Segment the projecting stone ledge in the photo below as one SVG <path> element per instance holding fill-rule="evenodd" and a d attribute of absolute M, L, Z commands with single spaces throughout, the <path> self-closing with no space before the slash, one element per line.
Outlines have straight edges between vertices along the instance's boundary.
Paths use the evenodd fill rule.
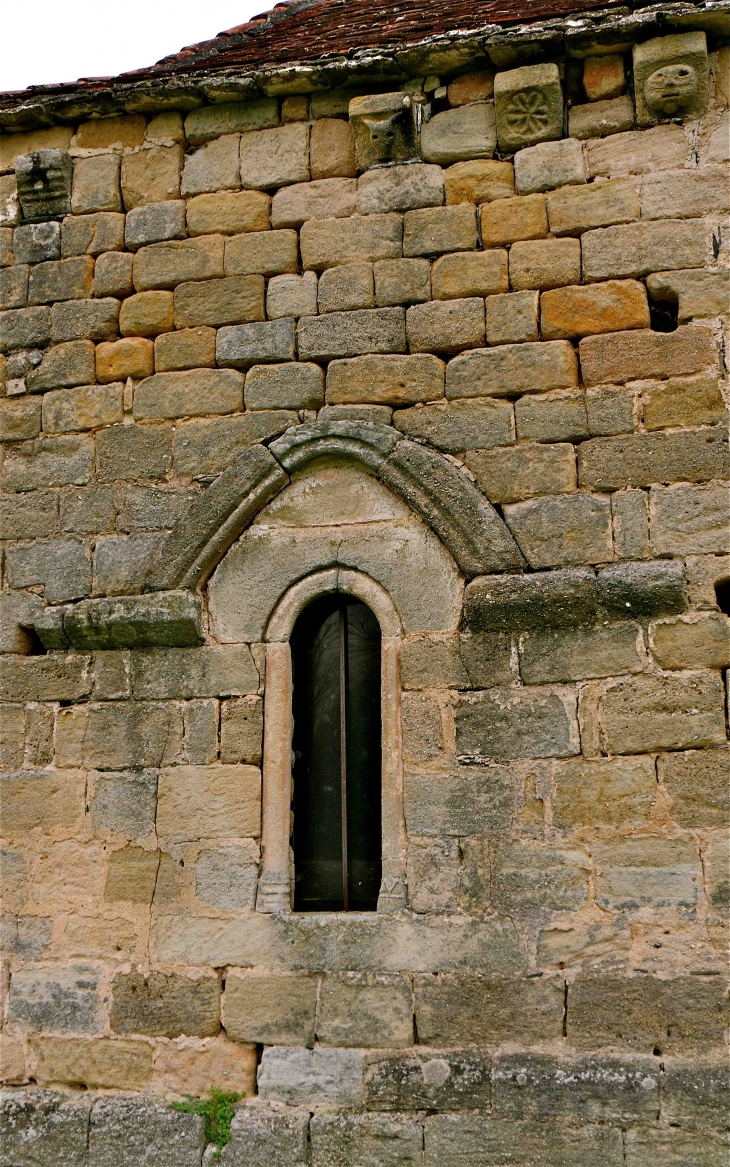
<path fill-rule="evenodd" d="M 187 647 L 201 644 L 201 601 L 197 595 L 182 590 L 135 596 L 126 596 L 83 600 L 79 604 L 47 609 L 37 619 L 34 626 L 44 646 L 49 650 L 70 647 L 76 649 L 115 649 L 161 647 Z"/>

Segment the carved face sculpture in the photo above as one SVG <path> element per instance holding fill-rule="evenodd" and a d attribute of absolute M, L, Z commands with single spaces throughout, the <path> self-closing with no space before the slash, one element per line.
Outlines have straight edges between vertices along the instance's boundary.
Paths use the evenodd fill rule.
<path fill-rule="evenodd" d="M 698 86 L 698 78 L 695 70 L 690 64 L 674 64 L 664 66 L 654 71 L 645 82 L 644 93 L 647 106 L 654 111 L 671 115 L 690 105 L 695 97 Z"/>

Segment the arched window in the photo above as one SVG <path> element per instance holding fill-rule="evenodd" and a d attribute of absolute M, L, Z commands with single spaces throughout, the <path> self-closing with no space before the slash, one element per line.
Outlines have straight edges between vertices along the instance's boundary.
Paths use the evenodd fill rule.
<path fill-rule="evenodd" d="M 294 909 L 298 911 L 374 911 L 377 907 L 382 875 L 381 812 L 381 628 L 370 608 L 352 596 L 331 593 L 310 603 L 298 617 L 291 638 L 293 694 L 293 809 Z"/>

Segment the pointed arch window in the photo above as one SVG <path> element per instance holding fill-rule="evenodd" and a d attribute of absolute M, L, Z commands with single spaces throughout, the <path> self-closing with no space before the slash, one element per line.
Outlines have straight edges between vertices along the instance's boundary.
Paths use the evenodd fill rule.
<path fill-rule="evenodd" d="M 370 607 L 350 595 L 332 594 L 317 598 L 299 614 L 291 638 L 293 697 L 293 809 L 294 907 L 295 911 L 376 911 L 382 873 L 381 815 L 381 628 Z"/>

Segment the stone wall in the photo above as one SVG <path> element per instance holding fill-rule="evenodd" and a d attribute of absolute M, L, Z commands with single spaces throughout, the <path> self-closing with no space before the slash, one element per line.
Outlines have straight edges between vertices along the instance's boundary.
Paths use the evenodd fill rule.
<path fill-rule="evenodd" d="M 483 59 L 444 74 L 385 85 L 97 119 L 0 137 L 0 346 L 2 449 L 2 951 L 3 1165 L 200 1167 L 205 1145 L 202 1118 L 172 1112 L 167 1100 L 217 1086 L 244 1094 L 222 1162 L 235 1166 L 646 1164 L 724 1164 L 728 766 L 725 675 L 730 660 L 727 381 L 730 50 L 690 31 L 605 52 L 496 69 Z M 406 906 L 392 912 L 324 917 L 258 910 L 266 620 L 292 581 L 333 565 L 364 572 L 388 590 L 400 618 Z"/>

